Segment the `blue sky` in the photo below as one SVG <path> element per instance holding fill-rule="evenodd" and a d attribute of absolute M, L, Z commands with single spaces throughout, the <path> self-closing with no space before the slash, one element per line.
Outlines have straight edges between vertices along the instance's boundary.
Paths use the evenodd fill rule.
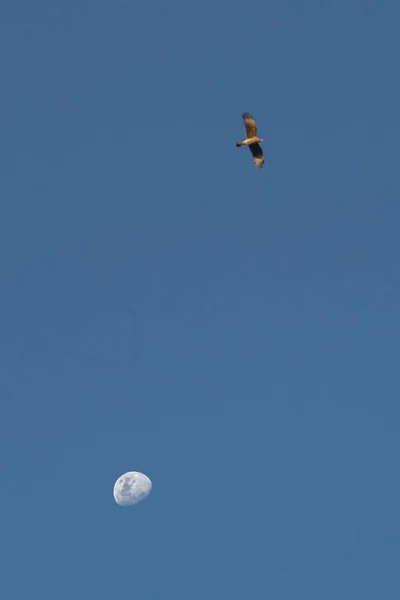
<path fill-rule="evenodd" d="M 17 0 L 0 4 L 1 119 L 0 322 L 1 473 L 1 596 L 8 600 L 118 598 L 200 600 L 257 598 L 323 600 L 399 600 L 399 574 L 399 397 L 400 273 L 398 148 L 400 88 L 398 73 L 400 4 L 382 0 L 210 2 L 99 0 Z M 153 492 L 144 503 L 129 509 L 117 507 L 112 495 L 114 481 L 127 470 L 143 470 L 153 481 Z M 265 169 L 254 169 L 248 149 L 234 146 L 243 136 L 242 111 L 254 113 L 264 143 Z"/>

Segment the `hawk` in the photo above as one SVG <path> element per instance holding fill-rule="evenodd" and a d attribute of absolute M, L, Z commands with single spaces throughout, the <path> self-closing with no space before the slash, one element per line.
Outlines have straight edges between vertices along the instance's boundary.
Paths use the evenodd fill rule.
<path fill-rule="evenodd" d="M 235 143 L 237 147 L 247 145 L 250 149 L 255 167 L 259 168 L 263 166 L 264 162 L 264 156 L 263 151 L 259 144 L 264 139 L 257 137 L 257 129 L 255 121 L 251 114 L 246 112 L 241 115 L 245 125 L 246 135 L 246 139 L 240 142 Z"/>

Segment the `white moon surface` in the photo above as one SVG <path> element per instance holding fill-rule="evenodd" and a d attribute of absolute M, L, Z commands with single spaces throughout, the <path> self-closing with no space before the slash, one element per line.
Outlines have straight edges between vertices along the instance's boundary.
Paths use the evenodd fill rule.
<path fill-rule="evenodd" d="M 121 506 L 128 506 L 136 504 L 144 500 L 150 493 L 152 489 L 152 482 L 144 473 L 132 471 L 134 472 L 128 472 L 120 476 L 115 483 L 113 492 L 115 501 Z"/>

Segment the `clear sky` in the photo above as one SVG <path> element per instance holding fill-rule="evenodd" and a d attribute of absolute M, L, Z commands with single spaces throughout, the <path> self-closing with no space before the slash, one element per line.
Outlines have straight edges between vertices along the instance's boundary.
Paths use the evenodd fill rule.
<path fill-rule="evenodd" d="M 154 0 L 4 0 L 0 5 L 1 120 L 0 339 L 1 598 L 9 600 L 167 599 L 394 600 L 400 599 L 400 483 L 400 365 L 399 2 L 380 0 L 228 0 Z M 114 481 L 127 470 L 141 470 L 154 481 L 151 496 L 137 507 L 120 508 L 112 497 Z M 234 146 L 244 135 L 241 112 L 255 115 L 266 156 L 265 169 L 254 169 L 248 149 Z"/>

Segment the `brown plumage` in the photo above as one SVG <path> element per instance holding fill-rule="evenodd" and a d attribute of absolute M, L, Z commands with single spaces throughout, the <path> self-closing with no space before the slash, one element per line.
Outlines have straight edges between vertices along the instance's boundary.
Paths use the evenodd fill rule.
<path fill-rule="evenodd" d="M 242 116 L 245 126 L 246 135 L 246 139 L 240 142 L 235 143 L 237 147 L 240 147 L 246 145 L 248 146 L 251 152 L 254 164 L 258 168 L 263 166 L 264 162 L 264 155 L 261 147 L 258 143 L 263 141 L 263 139 L 257 136 L 257 129 L 255 121 L 251 114 L 245 111 Z"/>

